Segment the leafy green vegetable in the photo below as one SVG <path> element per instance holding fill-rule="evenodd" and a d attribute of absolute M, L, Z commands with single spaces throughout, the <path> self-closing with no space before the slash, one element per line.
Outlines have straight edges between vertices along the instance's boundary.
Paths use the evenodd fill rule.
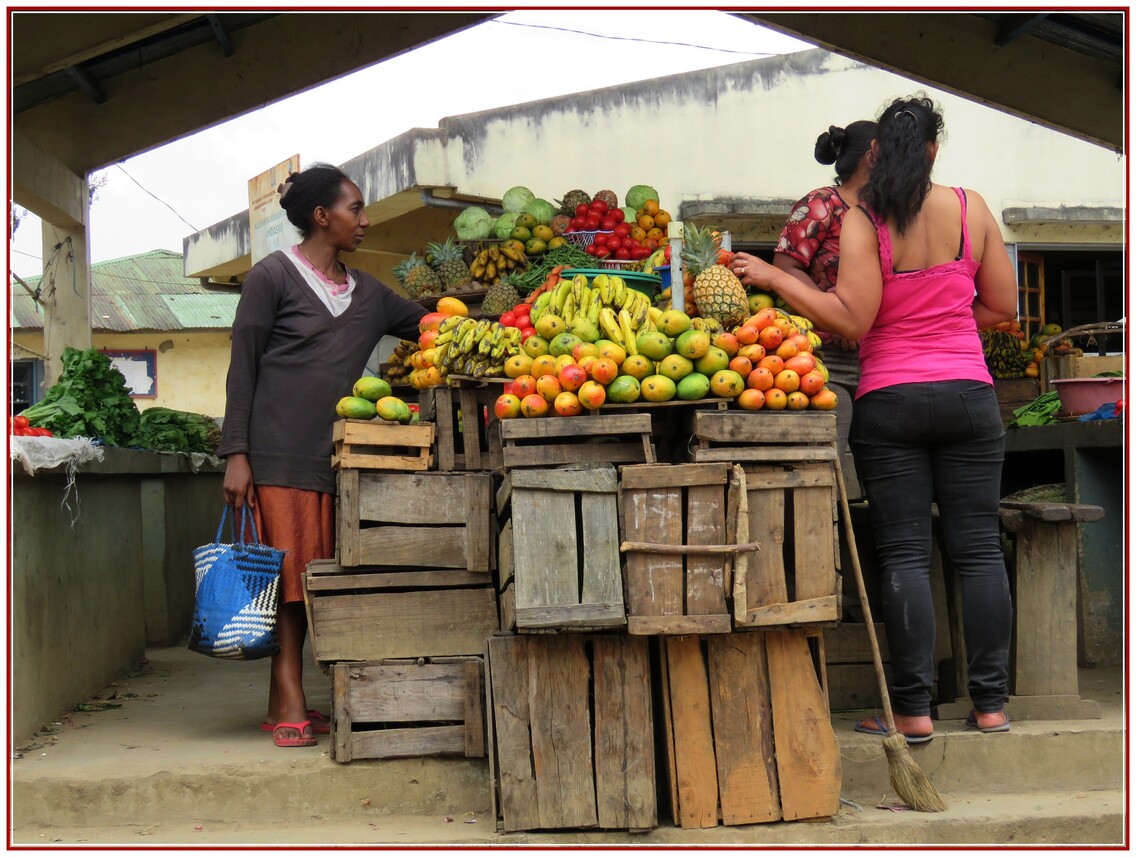
<path fill-rule="evenodd" d="M 140 429 L 136 444 L 147 449 L 163 451 L 212 454 L 219 444 L 221 436 L 220 428 L 213 419 L 205 415 L 159 407 L 152 407 L 141 412 Z"/>
<path fill-rule="evenodd" d="M 502 206 L 506 212 L 511 212 L 520 213 L 524 211 L 527 205 L 535 199 L 535 194 L 528 188 L 524 186 L 514 186 L 505 192 L 502 197 Z"/>
<path fill-rule="evenodd" d="M 469 206 L 458 215 L 453 224 L 456 235 L 461 240 L 481 240 L 489 237 L 493 219 L 485 209 L 477 206 Z"/>
<path fill-rule="evenodd" d="M 1015 419 L 1010 423 L 1011 427 L 1022 427 L 1044 425 L 1056 422 L 1056 415 L 1060 410 L 1060 401 L 1056 391 L 1050 391 L 1039 396 L 1032 402 L 1013 411 Z"/>
<path fill-rule="evenodd" d="M 31 425 L 50 429 L 56 437 L 67 438 L 80 437 L 97 438 L 112 446 L 133 446 L 139 429 L 139 413 L 121 372 L 114 367 L 106 354 L 94 348 L 83 350 L 67 347 L 61 355 L 63 370 L 59 381 L 47 390 L 43 400 L 22 412 Z"/>

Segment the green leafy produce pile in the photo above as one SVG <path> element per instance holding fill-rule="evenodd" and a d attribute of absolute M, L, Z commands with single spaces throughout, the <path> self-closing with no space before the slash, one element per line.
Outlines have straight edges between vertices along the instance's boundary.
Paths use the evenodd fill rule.
<path fill-rule="evenodd" d="M 135 444 L 144 448 L 160 451 L 214 453 L 221 439 L 221 431 L 215 420 L 205 415 L 159 407 L 152 407 L 141 412 L 140 431 Z"/>
<path fill-rule="evenodd" d="M 47 428 L 60 438 L 84 437 L 102 440 L 110 446 L 132 446 L 140 428 L 140 415 L 121 372 L 113 366 L 108 356 L 97 349 L 79 350 L 68 346 L 61 355 L 63 370 L 59 381 L 47 390 L 43 400 L 22 412 L 32 426 Z"/>
<path fill-rule="evenodd" d="M 1057 422 L 1056 417 L 1060 410 L 1060 401 L 1056 391 L 1050 391 L 1039 396 L 1032 402 L 1013 411 L 1015 419 L 1010 423 L 1010 427 L 1020 427 L 1044 425 Z"/>

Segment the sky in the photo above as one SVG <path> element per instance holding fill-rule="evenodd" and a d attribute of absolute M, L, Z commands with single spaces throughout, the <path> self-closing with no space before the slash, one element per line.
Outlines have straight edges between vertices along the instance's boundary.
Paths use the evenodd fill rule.
<path fill-rule="evenodd" d="M 90 181 L 96 188 L 90 216 L 90 250 L 92 264 L 160 249 L 182 252 L 182 239 L 248 208 L 247 180 L 297 153 L 303 164 L 322 161 L 340 164 L 413 128 L 435 128 L 442 118 L 572 93 L 810 49 L 810 45 L 717 10 L 654 10 L 537 10 L 514 12 L 397 57 L 93 173 Z M 40 220 L 31 213 L 21 219 L 12 238 L 11 269 L 22 278 L 42 273 Z M 334 136 L 307 119 L 316 111 L 351 117 Z M 580 58 L 550 68 L 549 57 Z M 480 75 L 471 85 L 467 75 L 471 69 Z"/>

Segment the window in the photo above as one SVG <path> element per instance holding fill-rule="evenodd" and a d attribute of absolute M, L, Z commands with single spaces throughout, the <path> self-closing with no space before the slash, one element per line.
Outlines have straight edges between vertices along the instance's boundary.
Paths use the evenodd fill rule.
<path fill-rule="evenodd" d="M 43 395 L 42 385 L 44 377 L 44 366 L 42 360 L 29 359 L 11 360 L 10 415 L 19 413 L 39 401 Z"/>

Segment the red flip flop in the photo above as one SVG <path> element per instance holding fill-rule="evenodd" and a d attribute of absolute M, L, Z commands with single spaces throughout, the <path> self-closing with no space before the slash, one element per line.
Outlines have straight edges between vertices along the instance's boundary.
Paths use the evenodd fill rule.
<path fill-rule="evenodd" d="M 312 732 L 316 735 L 329 734 L 331 730 L 331 726 L 329 718 L 318 710 L 310 709 L 306 713 L 310 723 Z M 268 732 L 273 732 L 276 724 L 272 724 L 265 721 L 260 724 L 261 731 Z"/>
<path fill-rule="evenodd" d="M 278 747 L 305 747 L 317 745 L 317 741 L 312 731 L 310 721 L 305 720 L 300 722 L 281 722 L 276 724 L 272 731 L 274 744 Z M 282 730 L 293 730 L 299 733 L 299 737 L 289 737 L 279 734 Z"/>

